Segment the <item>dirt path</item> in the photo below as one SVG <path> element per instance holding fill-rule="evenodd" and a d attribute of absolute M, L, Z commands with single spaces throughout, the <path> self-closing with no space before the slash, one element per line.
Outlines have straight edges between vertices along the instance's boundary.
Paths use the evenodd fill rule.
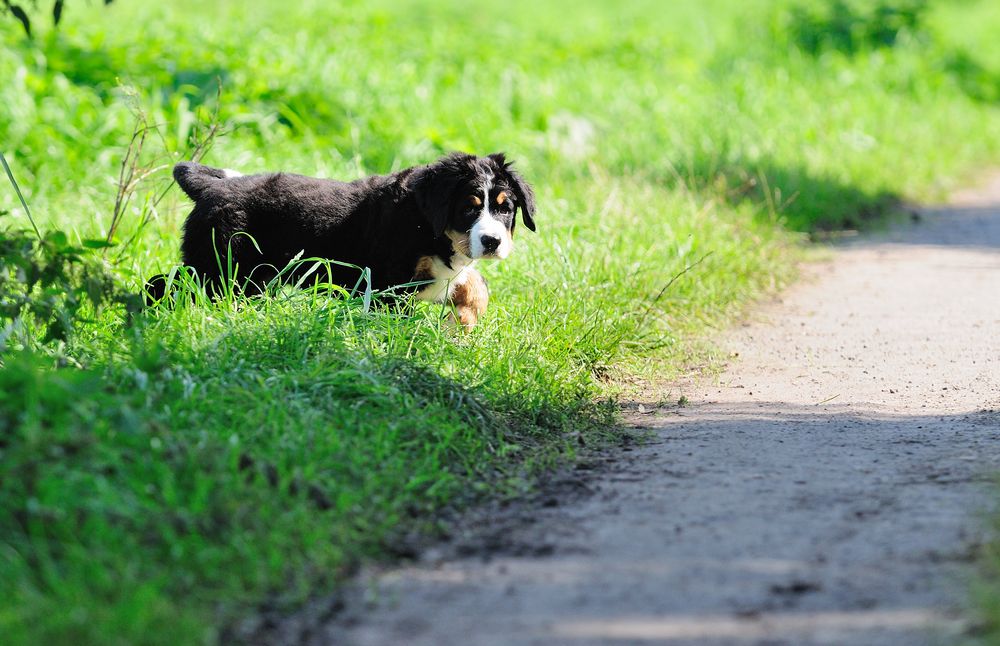
<path fill-rule="evenodd" d="M 809 269 L 807 278 L 725 341 L 738 356 L 718 381 L 684 388 L 689 405 L 635 417 L 656 431 L 653 442 L 628 452 L 583 482 L 593 493 L 566 504 L 557 490 L 512 518 L 503 513 L 471 531 L 464 545 L 429 552 L 417 566 L 368 575 L 363 602 L 355 598 L 337 620 L 310 634 L 315 643 L 382 644 L 590 644 L 615 643 L 778 644 L 911 644 L 945 642 L 962 629 L 968 559 L 983 534 L 980 514 L 990 506 L 989 475 L 1000 466 L 1000 178 L 989 187 L 957 198 L 949 208 L 923 210 L 922 221 L 836 249 L 832 261 Z"/>

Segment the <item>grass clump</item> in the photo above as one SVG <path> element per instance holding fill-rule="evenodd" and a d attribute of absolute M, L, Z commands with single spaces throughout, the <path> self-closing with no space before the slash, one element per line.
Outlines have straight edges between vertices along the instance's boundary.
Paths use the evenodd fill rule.
<path fill-rule="evenodd" d="M 64 17 L 61 31 L 23 40 L 16 21 L 0 22 L 0 126 L 5 150 L 44 239 L 74 255 L 56 296 L 79 295 L 58 335 L 46 338 L 51 311 L 9 314 L 4 329 L 16 329 L 0 358 L 0 588 L 0 631 L 10 643 L 210 643 L 263 603 L 285 608 L 335 584 L 361 560 L 400 552 L 410 531 L 434 532 L 436 514 L 483 496 L 522 492 L 542 469 L 614 434 L 614 389 L 634 376 L 675 374 L 707 360 L 701 340 L 755 298 L 788 282 L 805 236 L 823 229 L 862 226 L 904 198 L 933 198 L 1000 150 L 1000 112 L 990 101 L 1000 67 L 1000 49 L 992 37 L 1000 18 L 992 2 L 929 3 L 888 37 L 871 35 L 880 18 L 850 3 L 850 47 L 823 35 L 839 18 L 814 3 L 715 0 L 699 5 L 644 1 L 589 7 L 519 3 L 471 12 L 463 3 L 256 3 L 251 7 L 185 2 L 120 4 Z M 492 287 L 491 309 L 473 334 L 458 334 L 441 325 L 442 308 L 422 305 L 409 317 L 353 297 L 292 290 L 264 299 L 224 298 L 212 303 L 186 288 L 176 306 L 129 316 L 126 303 L 102 295 L 136 293 L 146 278 L 174 267 L 186 203 L 169 185 L 169 164 L 197 152 L 209 163 L 250 172 L 275 168 L 346 179 L 423 163 L 453 149 L 507 152 L 538 191 L 539 235 L 520 234 L 511 259 L 482 267 Z M 0 193 L 11 231 L 27 215 L 13 191 Z M 37 303 L 17 268 L 4 270 L 24 308 Z M 86 264 L 110 276 L 88 299 Z M 143 172 L 123 174 L 122 156 L 141 162 Z M 35 259 L 41 241 L 18 234 Z M 211 140 L 213 114 L 226 136 Z M 149 127 L 135 140 L 137 112 Z"/>
<path fill-rule="evenodd" d="M 878 2 L 848 2 L 844 0 L 837 0 L 828 3 L 800 5 L 792 8 L 789 13 L 786 27 L 788 34 L 796 45 L 813 56 L 831 50 L 842 52 L 851 55 L 866 51 L 895 46 L 901 39 L 914 38 L 922 35 L 928 4 L 927 0 L 882 0 Z"/>

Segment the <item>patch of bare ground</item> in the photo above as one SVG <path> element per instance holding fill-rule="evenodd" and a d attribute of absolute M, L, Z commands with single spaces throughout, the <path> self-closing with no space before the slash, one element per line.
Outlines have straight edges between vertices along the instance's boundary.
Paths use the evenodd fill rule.
<path fill-rule="evenodd" d="M 833 248 L 829 261 L 804 268 L 808 276 L 723 339 L 735 359 L 717 378 L 684 386 L 685 406 L 631 410 L 632 424 L 652 430 L 651 441 L 595 459 L 557 477 L 532 500 L 480 510 L 456 526 L 453 541 L 424 549 L 412 565 L 363 572 L 333 613 L 310 609 L 259 634 L 276 643 L 407 644 L 919 644 L 953 639 L 969 627 L 962 613 L 969 562 L 985 535 L 981 515 L 991 507 L 990 479 L 1000 463 L 1000 178 L 980 190 L 959 195 L 947 206 L 919 209 L 920 217 L 877 236 L 864 236 Z"/>

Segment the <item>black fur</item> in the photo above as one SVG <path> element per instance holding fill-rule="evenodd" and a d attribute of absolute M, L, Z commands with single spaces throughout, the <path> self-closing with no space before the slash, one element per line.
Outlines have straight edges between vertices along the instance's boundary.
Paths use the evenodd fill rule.
<path fill-rule="evenodd" d="M 256 293 L 296 256 L 325 258 L 371 269 L 372 288 L 380 290 L 412 281 L 420 257 L 438 255 L 446 264 L 455 252 L 449 233 L 468 233 L 471 223 L 467 196 L 490 174 L 495 188 L 507 191 L 512 203 L 493 216 L 514 230 L 514 208 L 520 209 L 525 225 L 534 232 L 535 199 L 531 188 L 511 167 L 502 153 L 481 157 L 456 152 L 429 165 L 406 169 L 397 173 L 345 182 L 284 173 L 229 177 L 221 170 L 190 162 L 175 165 L 174 179 L 196 203 L 183 228 L 182 259 L 216 292 L 230 273 L 245 292 Z M 357 269 L 333 266 L 333 282 L 352 287 L 360 277 Z M 151 289 L 153 298 L 163 296 L 161 289 Z"/>

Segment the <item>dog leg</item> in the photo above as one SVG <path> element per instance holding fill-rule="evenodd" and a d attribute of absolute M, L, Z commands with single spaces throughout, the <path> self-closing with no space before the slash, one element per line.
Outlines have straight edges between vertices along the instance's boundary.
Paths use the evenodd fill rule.
<path fill-rule="evenodd" d="M 452 313 L 449 318 L 454 322 L 461 325 L 465 330 L 471 330 L 477 323 L 480 317 L 485 313 L 488 303 L 489 294 L 486 281 L 476 270 L 470 267 L 466 271 L 465 280 L 453 288 L 449 301 L 452 306 Z"/>

